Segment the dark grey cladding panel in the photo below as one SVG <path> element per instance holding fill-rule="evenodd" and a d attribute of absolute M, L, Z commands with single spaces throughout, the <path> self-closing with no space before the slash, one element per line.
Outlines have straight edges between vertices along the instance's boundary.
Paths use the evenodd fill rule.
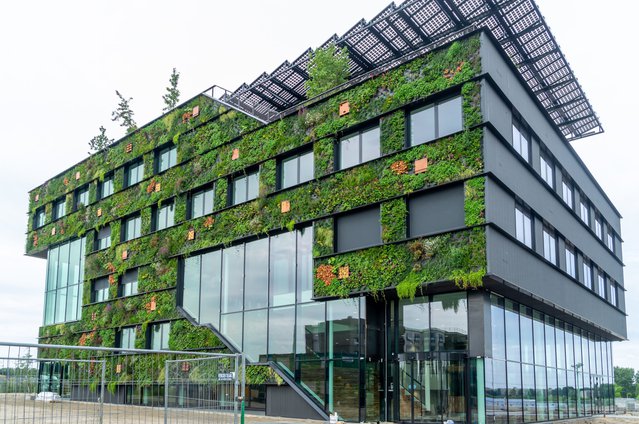
<path fill-rule="evenodd" d="M 520 161 L 514 152 L 494 135 L 490 130 L 486 130 L 484 136 L 485 163 L 487 168 L 505 185 L 563 236 L 619 283 L 623 285 L 623 268 L 606 247 L 597 239 L 595 235 L 584 227 L 578 217 L 568 210 L 561 199 L 553 195 L 548 189 L 544 182 L 538 179 L 532 171 Z M 489 177 L 486 192 L 486 212 L 488 221 L 493 222 L 510 234 L 515 236 L 514 217 L 514 196 L 501 188 Z M 540 221 L 534 222 L 539 228 Z M 540 237 L 541 232 L 536 231 Z M 541 252 L 540 247 L 536 250 Z"/>
<path fill-rule="evenodd" d="M 486 36 L 482 34 L 481 53 L 483 71 L 491 77 L 522 117 L 579 187 L 583 190 L 589 199 L 620 235 L 620 222 L 619 215 L 583 165 L 571 145 L 557 133 L 553 124 L 539 108 L 512 70 L 512 64 L 507 64 L 493 43 Z M 494 122 L 496 127 L 508 141 L 512 143 L 512 132 L 508 120 L 513 118 L 510 112 L 510 106 L 503 102 L 494 90 L 485 82 L 482 86 L 482 113 L 486 121 Z M 533 160 L 539 160 L 533 151 Z M 487 163 L 486 170 L 491 171 Z M 603 144 L 600 148 L 607 148 Z"/>
<path fill-rule="evenodd" d="M 286 385 L 276 386 L 272 385 L 268 385 L 266 395 L 267 399 L 265 412 L 267 416 L 274 416 L 294 418 L 312 419 L 317 420 L 325 420 L 309 405 L 307 401 L 301 398 L 299 394 L 294 391 L 290 386 Z"/>
<path fill-rule="evenodd" d="M 380 209 L 378 205 L 374 207 L 360 210 L 355 212 L 342 215 L 335 219 L 337 243 L 337 251 L 339 252 L 366 247 L 377 245 L 381 244 L 381 236 Z"/>
<path fill-rule="evenodd" d="M 579 317 L 606 329 L 618 337 L 627 338 L 626 320 L 624 314 L 584 287 L 556 270 L 543 259 L 532 254 L 526 249 L 506 237 L 490 226 L 487 230 L 487 253 L 488 273 L 496 276 Z M 625 309 L 624 300 L 620 298 L 620 308 Z"/>
<path fill-rule="evenodd" d="M 459 228 L 464 226 L 464 189 L 463 184 L 455 184 L 441 189 L 433 190 L 417 195 L 410 197 L 408 202 L 409 216 L 409 232 L 412 237 L 436 233 Z"/>

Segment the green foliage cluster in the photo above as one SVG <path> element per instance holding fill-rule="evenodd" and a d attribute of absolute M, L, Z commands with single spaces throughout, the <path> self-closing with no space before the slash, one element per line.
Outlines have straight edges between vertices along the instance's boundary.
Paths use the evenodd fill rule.
<path fill-rule="evenodd" d="M 485 223 L 485 177 L 481 177 L 465 181 L 465 202 L 464 206 L 465 210 L 465 225 L 469 227 Z"/>
<path fill-rule="evenodd" d="M 476 277 L 485 275 L 485 232 L 483 228 L 476 228 L 455 233 L 451 233 L 400 243 L 383 245 L 317 260 L 316 266 L 329 265 L 334 271 L 334 278 L 328 283 L 316 277 L 314 284 L 314 297 L 347 297 L 354 293 L 365 291 L 375 296 L 382 295 L 385 289 L 395 288 L 399 297 L 406 298 L 414 297 L 419 287 L 426 283 L 453 279 L 461 288 L 476 287 Z M 339 267 L 349 267 L 349 278 L 338 279 Z"/>
<path fill-rule="evenodd" d="M 614 367 L 615 397 L 632 398 L 639 398 L 638 383 L 639 385 L 639 369 L 636 373 L 633 368 L 627 367 Z"/>
<path fill-rule="evenodd" d="M 137 125 L 133 117 L 134 113 L 129 104 L 132 98 L 125 98 L 117 89 L 115 94 L 119 97 L 119 102 L 116 110 L 112 112 L 112 121 L 119 122 L 122 127 L 126 128 L 127 134 L 132 132 L 137 129 Z"/>
<path fill-rule="evenodd" d="M 167 93 L 162 96 L 165 106 L 163 109 L 163 113 L 172 110 L 179 102 L 180 92 L 178 88 L 180 73 L 176 71 L 176 68 L 174 67 L 171 74 L 169 81 L 169 85 L 166 89 Z"/>
<path fill-rule="evenodd" d="M 398 198 L 381 204 L 380 211 L 381 230 L 382 242 L 387 243 L 402 240 L 406 237 L 407 229 L 407 221 L 408 211 L 404 198 Z"/>
<path fill-rule="evenodd" d="M 383 141 L 381 148 L 382 154 L 388 154 L 400 150 L 404 147 L 405 139 L 405 128 L 406 122 L 404 110 L 400 110 L 385 116 L 380 119 L 381 140 Z"/>
<path fill-rule="evenodd" d="M 347 81 L 349 76 L 349 62 L 348 49 L 345 47 L 339 50 L 335 44 L 331 44 L 325 48 L 318 48 L 310 53 L 308 68 L 308 73 L 309 77 L 306 83 L 306 94 L 309 99 L 327 91 Z"/>

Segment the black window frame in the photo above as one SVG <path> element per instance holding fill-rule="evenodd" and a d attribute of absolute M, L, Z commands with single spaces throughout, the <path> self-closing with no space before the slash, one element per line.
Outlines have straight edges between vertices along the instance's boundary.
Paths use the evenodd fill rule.
<path fill-rule="evenodd" d="M 84 207 L 88 206 L 90 202 L 89 197 L 90 192 L 88 184 L 78 188 L 74 191 L 73 198 L 73 203 L 74 211 L 76 211 L 81 208 L 80 203 L 80 196 L 86 196 L 86 203 L 81 203 Z"/>
<path fill-rule="evenodd" d="M 52 219 L 55 220 L 59 219 L 67 215 L 66 206 L 66 197 L 62 197 L 62 198 L 57 199 L 53 202 L 52 209 Z M 62 213 L 61 215 L 59 210 L 60 206 L 64 209 Z"/>
<path fill-rule="evenodd" d="M 515 205 L 515 239 L 527 247 L 531 249 L 535 249 L 535 225 L 533 215 L 530 209 L 518 202 Z M 525 218 L 527 218 L 530 225 L 530 244 L 527 243 L 525 239 L 525 228 L 524 231 L 524 235 L 523 240 L 518 237 L 517 228 L 517 214 L 518 210 Z"/>
<path fill-rule="evenodd" d="M 115 178 L 115 177 L 114 173 L 109 173 L 104 176 L 103 180 L 98 182 L 97 191 L 97 196 L 98 200 L 104 199 L 114 194 L 115 190 L 114 182 Z M 104 193 L 105 182 L 110 182 L 111 189 L 111 193 L 110 193 L 106 195 Z"/>
<path fill-rule="evenodd" d="M 549 262 L 558 267 L 559 262 L 558 255 L 558 238 L 556 230 L 550 226 L 544 223 L 542 230 L 543 254 L 544 258 Z M 547 234 L 554 242 L 554 257 L 549 259 L 548 255 L 547 257 L 545 235 Z"/>
<path fill-rule="evenodd" d="M 295 154 L 287 156 L 278 160 L 277 167 L 277 184 L 276 188 L 279 190 L 290 188 L 307 182 L 315 179 L 315 174 L 314 153 L 312 149 L 306 149 Z M 287 186 L 284 185 L 284 163 L 294 160 L 296 163 L 296 168 L 297 174 L 295 183 Z M 300 159 L 305 156 L 310 156 L 313 168 L 310 178 L 302 181 L 300 178 Z"/>
<path fill-rule="evenodd" d="M 117 331 L 116 336 L 116 347 L 122 349 L 134 349 L 137 338 L 137 334 L 136 327 L 135 325 L 133 326 L 126 326 L 122 327 Z M 126 347 L 122 346 L 122 337 L 123 333 L 125 330 L 134 332 L 133 333 L 133 346 Z"/>
<path fill-rule="evenodd" d="M 96 230 L 94 244 L 94 251 L 97 251 L 106 249 L 110 247 L 111 247 L 112 243 L 112 233 L 110 224 L 106 224 L 106 225 Z M 106 239 L 104 238 L 100 238 L 100 233 L 104 230 L 106 230 L 107 228 L 109 233 L 108 237 L 109 241 L 108 240 L 108 245 L 103 247 L 101 245 L 101 240 Z"/>
<path fill-rule="evenodd" d="M 121 241 L 126 242 L 138 238 L 142 236 L 141 219 L 141 214 L 137 213 L 137 214 L 130 215 L 122 219 L 121 224 Z M 129 238 L 127 230 L 127 223 L 134 219 L 140 219 L 139 228 L 139 236 Z"/>
<path fill-rule="evenodd" d="M 124 188 L 128 188 L 141 182 L 144 178 L 144 162 L 142 159 L 138 159 L 131 162 L 124 167 Z M 131 169 L 140 167 L 142 167 L 142 174 L 136 182 L 131 182 Z"/>
<path fill-rule="evenodd" d="M 139 268 L 133 268 L 126 271 L 125 272 L 120 279 L 118 286 L 118 297 L 126 297 L 133 296 L 139 294 Z M 134 285 L 135 289 L 135 293 L 125 294 L 124 292 L 125 286 L 128 284 Z M 133 274 L 135 274 L 134 280 L 126 281 L 129 277 L 130 279 Z"/>
<path fill-rule="evenodd" d="M 198 218 L 209 215 L 215 211 L 215 198 L 216 182 L 200 187 L 191 191 L 188 196 L 187 205 L 187 215 L 188 219 L 193 219 Z M 211 211 L 207 212 L 206 212 L 205 208 L 206 203 L 203 199 L 203 210 L 203 214 L 195 216 L 194 211 L 194 203 L 195 197 L 201 194 L 206 195 L 209 191 L 212 196 L 212 204 Z"/>
<path fill-rule="evenodd" d="M 171 227 L 175 225 L 175 199 L 171 199 L 159 205 L 155 205 L 152 207 L 151 226 L 151 231 L 153 232 L 163 230 Z M 172 222 L 160 228 L 158 224 L 159 224 L 159 213 L 165 208 L 172 208 L 171 217 L 172 215 Z M 167 217 L 168 220 L 168 214 Z"/>
<path fill-rule="evenodd" d="M 546 185 L 548 185 L 551 189 L 555 190 L 556 183 L 555 178 L 556 175 L 555 162 L 552 156 L 545 151 L 541 151 L 539 156 L 540 164 L 540 171 L 539 175 Z M 549 182 L 547 173 L 549 169 L 551 173 Z M 546 164 L 546 168 L 544 168 L 544 163 Z M 546 173 L 546 176 L 543 174 Z"/>
<path fill-rule="evenodd" d="M 463 131 L 464 127 L 463 100 L 461 93 L 450 96 L 448 96 L 439 100 L 408 110 L 406 117 L 406 126 L 408 134 L 406 138 L 405 145 L 406 148 L 430 143 L 441 138 Z M 442 135 L 440 131 L 439 108 L 441 104 L 448 102 L 455 99 L 460 99 L 460 110 L 461 128 L 456 131 Z M 415 144 L 412 143 L 413 125 L 413 115 L 426 109 L 433 108 L 434 132 L 434 138 Z"/>
<path fill-rule="evenodd" d="M 531 156 L 532 134 L 527 125 L 518 117 L 513 112 L 512 127 L 512 142 L 511 146 L 524 161 L 529 164 L 531 163 Z M 514 131 L 515 129 L 526 140 L 527 144 L 526 153 L 526 157 L 523 156 L 520 150 L 515 146 Z"/>
<path fill-rule="evenodd" d="M 159 148 L 155 150 L 154 157 L 154 170 L 156 174 L 160 174 L 177 165 L 177 146 L 174 144 L 169 144 Z M 166 168 L 162 169 L 161 168 L 162 154 L 168 153 L 169 164 Z M 175 162 L 171 164 L 171 152 L 175 153 L 174 160 Z"/>
<path fill-rule="evenodd" d="M 146 347 L 148 349 L 153 349 L 153 342 L 154 328 L 160 326 L 167 325 L 169 326 L 169 330 L 167 333 L 166 348 L 163 348 L 164 342 L 162 337 L 160 344 L 160 349 L 163 350 L 168 349 L 169 345 L 170 337 L 170 333 L 171 321 L 161 321 L 157 322 L 150 323 L 147 328 Z"/>
<path fill-rule="evenodd" d="M 37 208 L 34 213 L 33 220 L 33 228 L 36 229 L 43 227 L 46 223 L 46 210 L 44 206 Z"/>
<path fill-rule="evenodd" d="M 227 203 L 229 206 L 233 206 L 241 204 L 246 202 L 251 201 L 259 197 L 260 181 L 260 170 L 258 169 L 245 170 L 247 171 L 245 173 L 237 174 L 234 176 L 230 177 L 228 187 L 230 188 L 227 190 L 228 194 Z M 241 179 L 245 179 L 246 189 L 246 198 L 240 201 L 235 202 L 236 189 L 235 191 L 235 182 Z M 257 187 L 255 197 L 249 197 L 249 178 L 255 174 Z"/>
<path fill-rule="evenodd" d="M 94 303 L 109 301 L 110 297 L 110 292 L 109 294 L 110 285 L 108 277 L 100 277 L 92 281 L 91 286 L 91 302 Z M 101 292 L 105 290 L 106 295 L 104 299 L 98 299 L 97 293 Z M 98 284 L 104 287 L 97 288 Z"/>
<path fill-rule="evenodd" d="M 349 169 L 367 162 L 378 159 L 382 156 L 381 147 L 381 129 L 379 121 L 376 121 L 375 125 L 368 125 L 361 129 L 347 133 L 339 137 L 335 145 L 335 154 L 336 156 L 335 161 L 337 171 L 342 170 Z M 342 164 L 342 143 L 356 136 L 358 137 L 358 162 L 345 167 Z M 365 160 L 364 162 L 362 154 L 363 138 L 363 134 L 376 130 L 378 133 L 377 143 L 378 151 L 378 156 Z"/>

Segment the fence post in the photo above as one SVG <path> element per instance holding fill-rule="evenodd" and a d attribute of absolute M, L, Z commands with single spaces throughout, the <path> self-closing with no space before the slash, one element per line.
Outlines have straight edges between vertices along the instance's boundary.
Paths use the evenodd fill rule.
<path fill-rule="evenodd" d="M 234 396 L 233 398 L 234 424 L 238 424 L 237 419 L 237 415 L 238 411 L 237 404 L 239 394 L 238 392 L 239 388 L 238 375 L 238 357 L 236 354 L 234 362 Z"/>
<path fill-rule="evenodd" d="M 241 374 L 242 372 L 241 389 L 242 394 L 241 407 L 241 424 L 245 424 L 245 396 L 246 392 L 245 388 L 246 372 L 246 366 L 245 355 L 246 354 L 242 353 Z"/>
<path fill-rule="evenodd" d="M 102 364 L 101 376 L 100 387 L 100 396 L 99 417 L 99 424 L 103 424 L 104 404 L 105 389 L 106 371 L 106 360 L 103 359 L 101 362 Z"/>
<path fill-rule="evenodd" d="M 164 362 L 165 368 L 165 373 L 164 396 L 164 424 L 168 424 L 168 410 L 169 388 L 169 367 L 171 362 L 167 360 L 167 361 Z"/>

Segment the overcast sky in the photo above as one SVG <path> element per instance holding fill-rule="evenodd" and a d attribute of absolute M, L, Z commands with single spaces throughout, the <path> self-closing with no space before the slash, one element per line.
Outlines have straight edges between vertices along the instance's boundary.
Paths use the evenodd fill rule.
<path fill-rule="evenodd" d="M 161 114 L 163 92 L 173 66 L 181 73 L 180 87 L 184 101 L 214 84 L 230 89 L 257 78 L 263 72 L 270 72 L 285 60 L 295 60 L 306 48 L 319 46 L 334 33 L 343 34 L 362 18 L 371 19 L 388 4 L 388 0 L 327 0 L 310 2 L 297 0 L 224 2 L 195 0 L 187 2 L 163 1 L 4 1 L 0 8 L 0 115 L 2 147 L 0 173 L 0 340 L 34 342 L 42 317 L 46 261 L 24 256 L 28 191 L 87 156 L 87 143 L 103 124 L 109 136 L 119 139 L 124 131 L 109 120 L 117 102 L 114 89 L 133 98 L 132 105 L 139 126 Z M 635 81 L 638 67 L 635 18 L 639 11 L 639 2 L 539 0 L 538 4 L 604 126 L 606 133 L 572 143 L 623 216 L 622 229 L 629 336 L 631 341 L 615 344 L 615 365 L 639 367 L 639 335 L 636 307 L 639 301 L 639 203 L 636 126 L 639 85 Z"/>

